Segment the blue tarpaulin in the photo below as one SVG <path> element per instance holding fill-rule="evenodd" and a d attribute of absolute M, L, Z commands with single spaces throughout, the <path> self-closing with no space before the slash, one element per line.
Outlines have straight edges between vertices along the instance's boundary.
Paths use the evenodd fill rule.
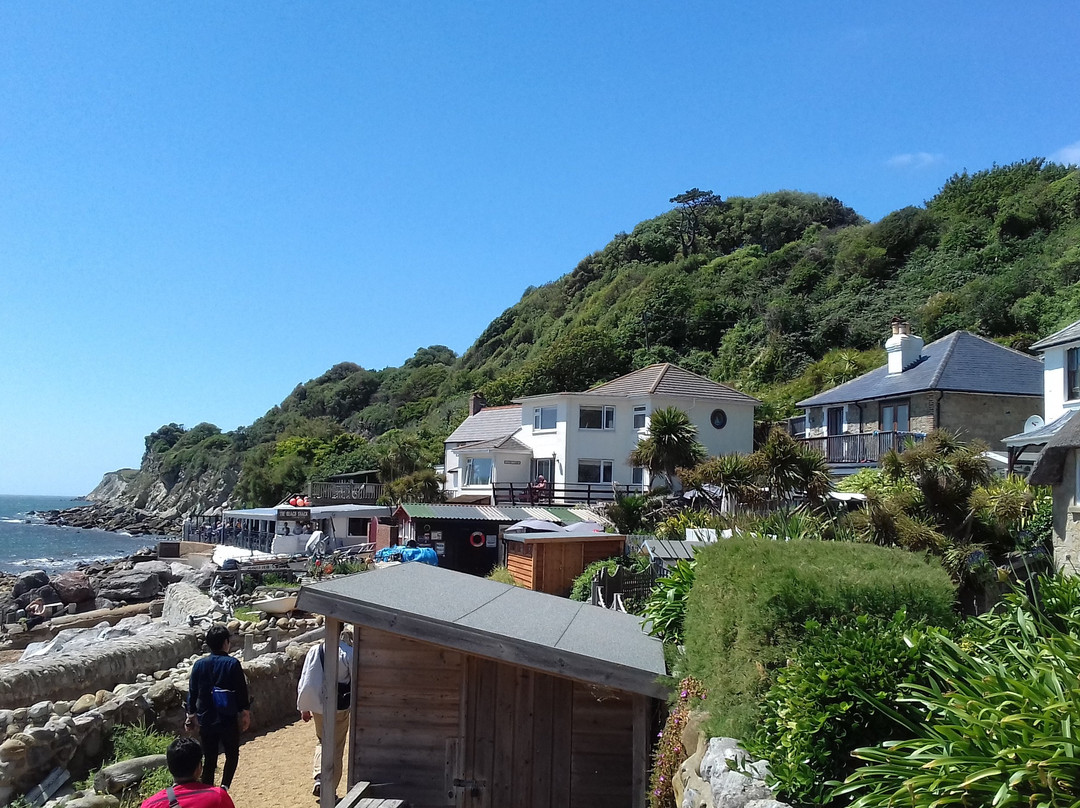
<path fill-rule="evenodd" d="M 418 562 L 438 566 L 437 554 L 434 549 L 428 548 L 394 546 L 378 550 L 374 560 L 384 562 L 389 561 Z"/>

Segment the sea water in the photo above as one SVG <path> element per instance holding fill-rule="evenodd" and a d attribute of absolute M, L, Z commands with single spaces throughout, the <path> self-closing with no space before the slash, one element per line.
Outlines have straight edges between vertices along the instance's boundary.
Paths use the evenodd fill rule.
<path fill-rule="evenodd" d="M 42 569 L 49 573 L 72 569 L 80 562 L 124 557 L 145 546 L 155 543 L 155 539 L 147 536 L 133 537 L 128 534 L 44 524 L 42 517 L 32 515 L 33 511 L 64 510 L 90 504 L 70 497 L 0 495 L 0 571 L 17 574 L 32 569 Z"/>

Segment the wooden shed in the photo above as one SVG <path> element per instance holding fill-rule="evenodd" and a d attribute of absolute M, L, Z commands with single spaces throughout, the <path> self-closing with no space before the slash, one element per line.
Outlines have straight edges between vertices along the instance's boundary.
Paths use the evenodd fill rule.
<path fill-rule="evenodd" d="M 529 589 L 565 597 L 569 594 L 574 581 L 590 563 L 615 556 L 621 556 L 625 553 L 626 536 L 592 532 L 576 534 L 564 532 L 530 532 L 503 533 L 504 562 L 517 583 Z"/>
<path fill-rule="evenodd" d="M 326 633 L 335 638 L 343 622 L 354 625 L 353 695 L 347 783 L 371 782 L 364 796 L 404 799 L 414 808 L 496 808 L 645 806 L 651 746 L 668 691 L 657 679 L 665 673 L 661 642 L 643 633 L 640 618 L 428 565 L 404 564 L 302 587 L 298 607 L 326 616 Z M 327 680 L 336 681 L 336 655 L 326 655 Z M 327 689 L 324 696 L 328 706 L 335 695 Z"/>

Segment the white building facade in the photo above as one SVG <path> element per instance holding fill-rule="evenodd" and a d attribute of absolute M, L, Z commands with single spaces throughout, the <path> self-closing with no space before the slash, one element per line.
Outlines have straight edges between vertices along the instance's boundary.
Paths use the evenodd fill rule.
<path fill-rule="evenodd" d="M 483 409 L 469 417 L 446 441 L 446 489 L 449 497 L 483 495 L 504 484 L 528 484 L 542 475 L 553 490 L 624 487 L 645 490 L 653 484 L 646 470 L 631 466 L 629 456 L 640 440 L 647 437 L 652 413 L 660 408 L 675 407 L 685 412 L 697 430 L 697 437 L 711 456 L 753 451 L 754 398 L 668 363 L 649 366 L 582 393 L 561 392 L 525 397 L 513 406 Z"/>

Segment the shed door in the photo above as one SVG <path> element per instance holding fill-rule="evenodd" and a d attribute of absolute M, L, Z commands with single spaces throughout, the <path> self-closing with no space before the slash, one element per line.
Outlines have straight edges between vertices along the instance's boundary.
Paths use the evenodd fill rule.
<path fill-rule="evenodd" d="M 469 657 L 463 683 L 462 724 L 457 771 L 452 783 L 458 808 L 528 808 L 532 806 L 571 806 L 570 759 L 574 688 L 572 682 L 506 664 Z"/>

